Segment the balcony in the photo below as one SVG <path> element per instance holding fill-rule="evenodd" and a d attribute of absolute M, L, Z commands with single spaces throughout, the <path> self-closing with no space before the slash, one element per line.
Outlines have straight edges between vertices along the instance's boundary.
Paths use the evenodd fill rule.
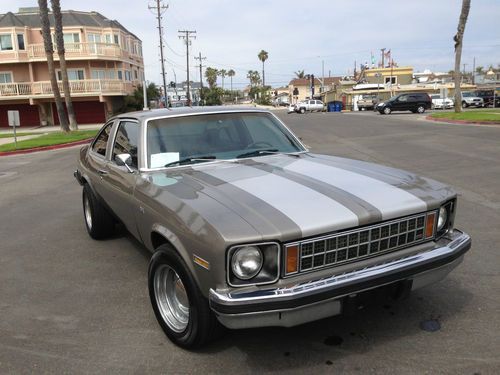
<path fill-rule="evenodd" d="M 122 96 L 132 93 L 133 89 L 132 83 L 118 80 L 96 80 L 87 80 L 69 81 L 72 96 L 99 96 L 103 95 L 110 96 Z M 47 98 L 53 97 L 53 93 L 50 81 L 39 81 L 30 83 L 6 83 L 0 84 L 0 100 L 24 99 Z M 62 82 L 59 80 L 58 84 L 61 94 L 63 94 Z"/>
<path fill-rule="evenodd" d="M 142 57 L 131 53 L 123 49 L 118 44 L 100 43 L 85 43 L 65 43 L 65 56 L 67 60 L 95 59 L 118 60 L 133 60 L 142 65 Z M 39 61 L 46 61 L 45 49 L 43 44 L 29 44 L 26 51 L 2 51 L 0 54 L 1 58 L 0 63 L 24 62 Z M 56 45 L 54 44 L 55 53 L 53 59 L 58 60 Z"/>

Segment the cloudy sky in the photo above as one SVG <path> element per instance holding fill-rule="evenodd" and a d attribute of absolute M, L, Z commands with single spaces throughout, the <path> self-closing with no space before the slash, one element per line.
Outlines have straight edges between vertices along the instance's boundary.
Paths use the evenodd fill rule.
<path fill-rule="evenodd" d="M 287 84 L 297 70 L 321 76 L 323 61 L 325 75 L 344 75 L 353 70 L 354 60 L 359 63 L 370 62 L 371 52 L 380 60 L 380 48 L 391 49 L 394 60 L 401 66 L 413 66 L 417 72 L 428 68 L 435 71 L 447 71 L 453 68 L 454 62 L 452 38 L 456 31 L 461 5 L 461 0 L 426 0 L 412 1 L 390 0 L 319 0 L 313 1 L 277 0 L 162 0 L 169 8 L 164 12 L 163 24 L 166 37 L 167 81 L 174 80 L 174 70 L 178 81 L 185 79 L 186 73 L 185 47 L 178 38 L 178 29 L 197 30 L 197 38 L 192 41 L 191 54 L 206 56 L 205 65 L 221 69 L 235 69 L 234 86 L 239 87 L 249 84 L 246 75 L 248 70 L 261 70 L 261 64 L 256 55 L 262 49 L 268 51 L 270 57 L 266 63 L 266 83 L 275 86 Z M 95 10 L 112 19 L 116 19 L 143 41 L 146 79 L 159 83 L 161 79 L 158 47 L 159 43 L 155 17 L 147 7 L 157 1 L 129 0 L 61 0 L 62 8 L 87 11 Z M 467 64 L 465 70 L 471 70 L 474 56 L 477 66 L 500 65 L 500 0 L 473 0 L 466 29 L 462 62 Z M 36 0 L 1 0 L 0 13 L 15 11 L 21 6 L 36 6 Z M 199 70 L 193 67 L 196 62 L 191 58 L 190 79 L 199 80 Z"/>

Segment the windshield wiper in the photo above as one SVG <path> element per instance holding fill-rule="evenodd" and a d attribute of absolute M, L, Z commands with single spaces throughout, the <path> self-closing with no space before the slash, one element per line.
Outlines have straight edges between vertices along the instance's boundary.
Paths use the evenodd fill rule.
<path fill-rule="evenodd" d="M 244 153 L 237 156 L 236 158 L 243 158 L 247 157 L 258 156 L 264 154 L 273 154 L 278 153 L 278 150 L 276 149 L 258 149 L 260 150 L 256 150 Z"/>
<path fill-rule="evenodd" d="M 180 165 L 192 162 L 203 162 L 212 160 L 216 159 L 216 156 L 208 155 L 209 156 L 190 157 L 168 163 L 163 166 L 167 167 L 175 165 Z"/>

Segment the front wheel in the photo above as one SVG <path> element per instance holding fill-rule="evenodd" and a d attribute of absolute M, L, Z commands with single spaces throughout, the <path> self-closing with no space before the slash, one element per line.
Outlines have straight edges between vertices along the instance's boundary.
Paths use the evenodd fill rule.
<path fill-rule="evenodd" d="M 389 115 L 391 112 L 391 108 L 387 107 L 385 109 L 384 107 L 384 111 L 383 109 L 384 114 Z"/>
<path fill-rule="evenodd" d="M 468 106 L 469 105 L 465 102 L 462 102 L 462 108 L 467 108 Z"/>
<path fill-rule="evenodd" d="M 417 111 L 420 115 L 421 114 L 425 112 L 425 107 L 421 105 L 417 107 Z"/>
<path fill-rule="evenodd" d="M 306 112 L 306 109 L 302 107 L 302 109 L 301 107 L 299 111 L 302 115 L 303 114 Z"/>
<path fill-rule="evenodd" d="M 211 340 L 220 326 L 206 299 L 201 293 L 194 279 L 182 258 L 171 246 L 164 244 L 159 247 L 150 261 L 148 279 L 149 295 L 154 312 L 159 324 L 169 339 L 179 346 L 190 349 L 199 347 Z"/>

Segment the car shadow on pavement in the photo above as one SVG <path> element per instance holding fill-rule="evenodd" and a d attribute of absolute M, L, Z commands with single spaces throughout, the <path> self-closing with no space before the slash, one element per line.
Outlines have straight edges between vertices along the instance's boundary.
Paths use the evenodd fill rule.
<path fill-rule="evenodd" d="M 225 351 L 234 346 L 246 355 L 246 367 L 255 371 L 297 370 L 309 368 L 313 365 L 334 365 L 345 357 L 383 350 L 394 341 L 399 348 L 401 341 L 407 346 L 416 348 L 421 345 L 422 335 L 439 335 L 440 326 L 446 326 L 448 336 L 452 327 L 447 327 L 448 321 L 471 303 L 472 294 L 450 278 L 429 288 L 413 292 L 409 297 L 402 300 L 386 299 L 380 300 L 369 306 L 350 315 L 341 315 L 291 328 L 270 327 L 266 328 L 239 330 L 228 330 L 223 338 L 196 352 L 202 356 Z M 435 324 L 435 332 L 425 332 L 430 322 Z M 435 337 L 424 336 L 424 340 L 435 340 Z"/>

